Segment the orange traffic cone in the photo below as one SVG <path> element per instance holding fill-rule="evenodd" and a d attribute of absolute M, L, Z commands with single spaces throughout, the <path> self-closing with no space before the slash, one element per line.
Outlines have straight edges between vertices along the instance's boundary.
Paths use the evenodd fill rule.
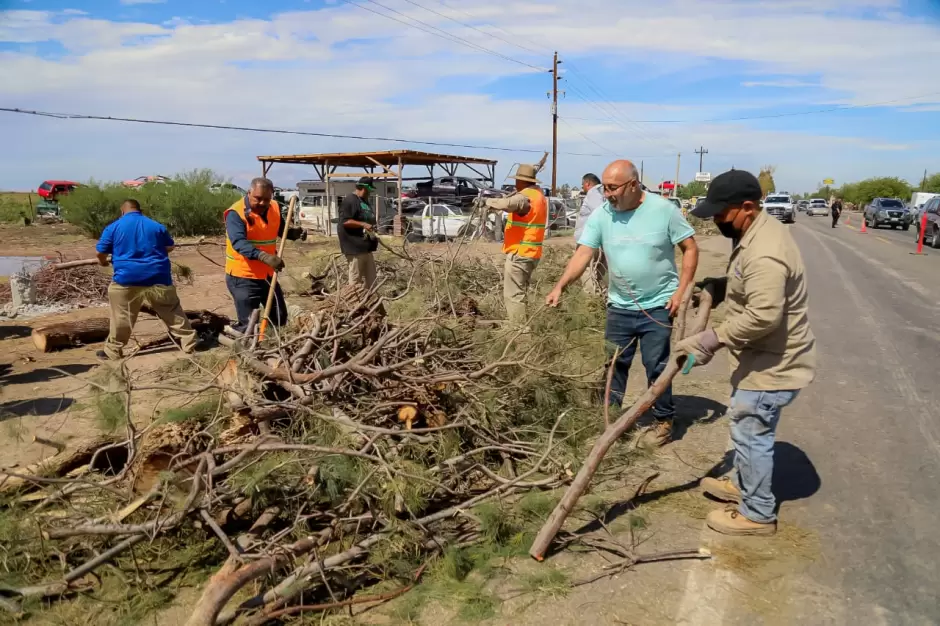
<path fill-rule="evenodd" d="M 860 233 L 865 233 L 867 232 L 866 227 L 866 221 L 863 214 L 862 219 Z"/>

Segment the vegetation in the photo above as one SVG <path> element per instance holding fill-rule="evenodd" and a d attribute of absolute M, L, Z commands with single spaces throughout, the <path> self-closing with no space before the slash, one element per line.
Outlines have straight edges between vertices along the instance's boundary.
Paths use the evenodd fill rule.
<path fill-rule="evenodd" d="M 761 168 L 758 176 L 758 180 L 762 191 L 763 196 L 776 191 L 773 175 L 776 169 L 776 166 L 770 165 L 766 165 Z"/>
<path fill-rule="evenodd" d="M 703 182 L 693 180 L 686 184 L 680 186 L 679 193 L 679 197 L 683 199 L 690 199 L 693 197 L 700 197 L 705 195 L 707 190 L 707 185 Z"/>
<path fill-rule="evenodd" d="M 35 208 L 39 200 L 38 194 L 30 192 L 0 192 L 0 223 L 17 223 L 22 224 L 25 217 L 32 217 L 35 213 Z"/>
<path fill-rule="evenodd" d="M 108 224 L 119 217 L 121 204 L 130 197 L 139 200 L 144 213 L 167 226 L 173 236 L 217 235 L 224 231 L 222 212 L 238 199 L 238 194 L 230 191 L 212 192 L 208 186 L 223 180 L 210 170 L 195 170 L 187 173 L 177 175 L 168 183 L 151 183 L 134 190 L 117 183 L 103 184 L 91 180 L 60 200 L 64 219 L 82 229 L 86 235 L 97 238 Z"/>
<path fill-rule="evenodd" d="M 898 198 L 904 200 L 909 200 L 913 190 L 909 183 L 897 177 L 880 177 L 867 179 L 853 183 L 846 183 L 840 188 L 832 191 L 835 195 L 845 201 L 850 202 L 858 206 L 863 206 L 869 203 L 876 197 Z"/>
<path fill-rule="evenodd" d="M 917 191 L 921 191 L 933 193 L 940 193 L 940 173 L 936 173 L 925 177 Z"/>

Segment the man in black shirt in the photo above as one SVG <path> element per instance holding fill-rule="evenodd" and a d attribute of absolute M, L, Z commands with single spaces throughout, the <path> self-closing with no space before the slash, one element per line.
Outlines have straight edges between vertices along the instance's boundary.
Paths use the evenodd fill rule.
<path fill-rule="evenodd" d="M 378 248 L 378 242 L 374 231 L 375 215 L 368 203 L 369 193 L 374 190 L 373 179 L 369 177 L 363 177 L 357 182 L 355 191 L 344 198 L 339 210 L 339 226 L 337 230 L 341 252 L 345 255 L 349 265 L 348 275 L 350 283 L 361 283 L 370 290 L 376 280 L 376 270 L 373 253 Z"/>
<path fill-rule="evenodd" d="M 833 201 L 831 206 L 832 228 L 835 228 L 837 224 L 842 211 L 843 206 L 841 200 L 837 198 Z"/>

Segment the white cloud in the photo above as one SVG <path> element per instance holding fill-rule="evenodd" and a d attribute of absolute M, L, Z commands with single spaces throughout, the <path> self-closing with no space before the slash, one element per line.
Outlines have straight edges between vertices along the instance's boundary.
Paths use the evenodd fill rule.
<path fill-rule="evenodd" d="M 120 0 L 121 5 L 129 5 L 152 4 L 161 4 L 166 2 L 168 0 Z"/>
<path fill-rule="evenodd" d="M 531 86 L 538 71 L 470 49 L 341 3 L 324 8 L 214 24 L 193 24 L 177 17 L 162 24 L 107 20 L 47 11 L 10 11 L 0 14 L 0 40 L 29 45 L 56 41 L 69 52 L 63 58 L 41 58 L 34 51 L 0 52 L 1 102 L 6 106 L 381 136 L 397 136 L 444 142 L 541 148 L 550 143 L 548 105 L 539 97 L 506 99 L 486 95 L 493 81 L 520 78 Z M 556 43 L 578 71 L 565 83 L 594 98 L 581 76 L 604 88 L 628 67 L 630 77 L 655 80 L 681 70 L 719 78 L 730 63 L 755 79 L 740 83 L 746 87 L 817 88 L 822 102 L 857 103 L 915 95 L 940 51 L 940 27 L 897 15 L 898 2 L 891 0 L 666 1 L 654 5 L 636 0 L 483 1 L 434 9 L 523 46 L 526 50 L 430 14 L 400 0 L 382 0 L 384 4 L 474 43 L 537 66 L 545 66 Z M 711 119 L 755 107 L 784 103 L 781 99 L 663 106 L 623 102 L 596 108 L 581 102 L 571 89 L 562 110 L 574 128 L 560 127 L 565 152 L 600 152 L 595 142 L 623 154 L 653 157 L 674 167 L 674 147 L 707 144 L 712 155 L 733 155 L 756 166 L 766 160 L 780 163 L 783 176 L 790 160 L 795 179 L 818 180 L 819 160 L 848 152 L 871 151 L 898 153 L 916 147 L 882 138 L 825 136 L 756 130 L 742 124 L 635 125 L 632 119 Z M 159 139 L 137 126 L 56 121 L 57 155 L 72 150 L 71 162 L 107 169 L 97 177 L 124 178 L 157 165 L 169 172 L 194 156 L 145 150 L 129 155 L 118 146 L 134 138 Z M 370 143 L 203 132 L 199 136 L 228 148 L 207 165 L 239 172 L 254 154 L 331 149 L 368 149 Z M 597 158 L 562 157 L 563 170 L 598 169 Z M 26 120 L 0 117 L 3 128 L 25 126 Z M 620 123 L 574 120 L 606 117 L 613 111 Z M 917 105 L 925 110 L 940 101 L 940 95 Z M 583 15 L 606 15 L 609 19 L 584 21 Z M 74 146 L 61 140 L 76 137 Z"/>
<path fill-rule="evenodd" d="M 793 79 L 786 79 L 788 80 L 754 81 L 750 81 L 742 82 L 741 85 L 745 87 L 762 87 L 785 88 L 793 88 L 816 87 L 819 85 L 818 84 L 806 81 L 802 81 Z"/>

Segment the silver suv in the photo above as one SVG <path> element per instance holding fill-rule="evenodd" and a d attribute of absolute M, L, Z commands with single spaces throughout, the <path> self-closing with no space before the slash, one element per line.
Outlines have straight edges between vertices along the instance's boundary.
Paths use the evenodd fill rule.
<path fill-rule="evenodd" d="M 884 225 L 889 226 L 893 229 L 900 227 L 905 231 L 909 230 L 913 217 L 902 201 L 896 198 L 874 198 L 864 211 L 864 218 L 869 228 L 877 228 Z"/>

